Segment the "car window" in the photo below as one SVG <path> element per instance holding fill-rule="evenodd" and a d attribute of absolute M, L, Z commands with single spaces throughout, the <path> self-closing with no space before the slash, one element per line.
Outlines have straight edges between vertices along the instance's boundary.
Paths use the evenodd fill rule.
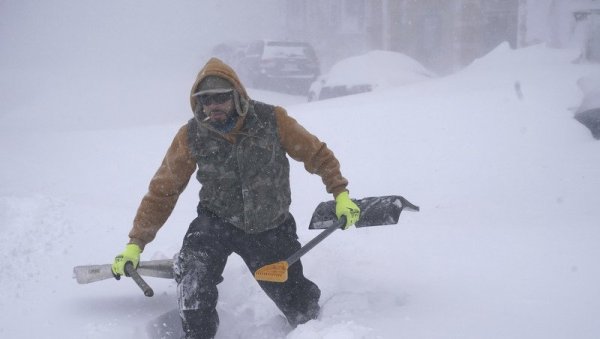
<path fill-rule="evenodd" d="M 263 58 L 303 58 L 314 59 L 314 53 L 308 45 L 304 44 L 291 43 L 281 42 L 269 42 L 266 47 L 263 54 Z"/>

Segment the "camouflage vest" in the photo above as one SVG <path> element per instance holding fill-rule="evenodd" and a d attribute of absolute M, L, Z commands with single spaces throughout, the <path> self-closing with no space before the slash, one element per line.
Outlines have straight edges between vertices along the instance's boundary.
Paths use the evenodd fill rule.
<path fill-rule="evenodd" d="M 211 211 L 227 222 L 248 233 L 259 233 L 276 227 L 282 223 L 288 214 L 291 201 L 289 174 L 289 164 L 285 151 L 280 143 L 274 111 L 274 107 L 260 102 L 252 101 L 236 144 L 231 144 L 206 126 L 192 118 L 188 124 L 188 139 L 191 152 L 198 165 L 197 178 L 202 185 L 199 196 L 201 206 Z"/>

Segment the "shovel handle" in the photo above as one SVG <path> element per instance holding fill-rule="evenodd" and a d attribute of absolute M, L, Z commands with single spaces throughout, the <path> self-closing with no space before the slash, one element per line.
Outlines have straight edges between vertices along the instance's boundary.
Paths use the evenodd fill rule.
<path fill-rule="evenodd" d="M 342 216 L 338 220 L 315 237 L 303 246 L 296 252 L 286 259 L 288 265 L 292 265 L 294 263 L 315 246 L 332 233 L 346 224 L 346 217 Z"/>
<path fill-rule="evenodd" d="M 132 262 L 127 262 L 124 267 L 124 270 L 127 276 L 131 277 L 142 290 L 145 296 L 149 297 L 153 297 L 154 293 L 152 289 L 139 274 L 133 266 Z"/>

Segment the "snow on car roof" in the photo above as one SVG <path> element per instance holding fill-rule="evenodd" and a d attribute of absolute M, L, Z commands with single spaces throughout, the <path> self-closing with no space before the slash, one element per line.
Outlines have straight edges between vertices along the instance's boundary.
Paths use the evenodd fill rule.
<path fill-rule="evenodd" d="M 372 84 L 379 88 L 393 87 L 423 80 L 433 77 L 435 75 L 428 70 L 417 61 L 401 53 L 387 51 L 375 50 L 361 55 L 347 58 L 340 61 L 333 66 L 328 74 L 327 78 L 328 86 L 343 85 Z"/>

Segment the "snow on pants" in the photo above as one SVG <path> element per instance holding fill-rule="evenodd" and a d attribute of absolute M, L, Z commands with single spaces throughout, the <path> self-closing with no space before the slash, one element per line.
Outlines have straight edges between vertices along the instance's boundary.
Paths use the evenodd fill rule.
<path fill-rule="evenodd" d="M 225 222 L 209 211 L 199 209 L 198 217 L 192 222 L 185 236 L 181 250 L 177 258 L 175 267 L 180 315 L 182 319 L 183 328 L 186 338 L 204 339 L 214 337 L 218 328 L 219 320 L 216 308 L 218 296 L 217 284 L 222 281 L 222 275 L 228 256 L 235 252 L 242 258 L 252 274 L 260 267 L 286 258 L 301 247 L 297 239 L 295 220 L 290 214 L 279 227 L 257 234 L 248 234 Z M 259 282 L 260 286 L 283 313 L 290 324 L 294 327 L 317 317 L 319 312 L 319 304 L 320 290 L 314 283 L 304 277 L 301 261 L 299 261 L 289 267 L 288 280 L 284 283 Z"/>

